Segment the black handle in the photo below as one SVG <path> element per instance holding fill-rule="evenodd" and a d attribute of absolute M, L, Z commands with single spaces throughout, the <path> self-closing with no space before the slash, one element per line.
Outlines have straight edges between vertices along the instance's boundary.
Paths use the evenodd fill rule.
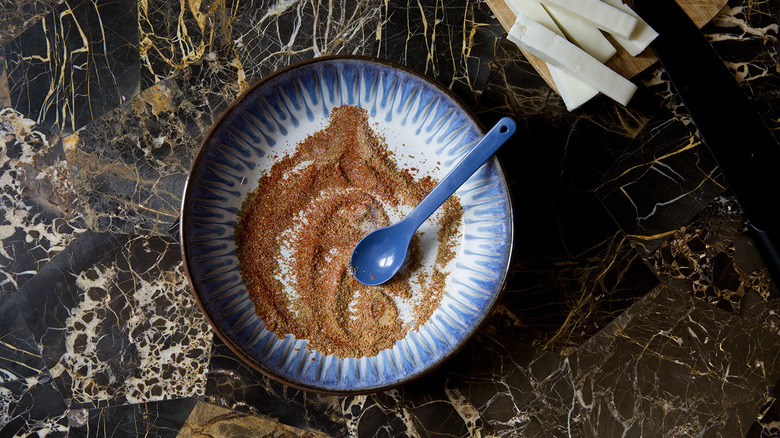
<path fill-rule="evenodd" d="M 745 214 L 752 238 L 775 284 L 780 286 L 780 204 L 776 196 L 780 191 L 780 179 L 776 170 L 780 167 L 780 145 L 714 48 L 675 0 L 634 0 L 635 11 L 660 34 L 651 45 L 699 131 L 703 141 L 712 153 Z"/>
<path fill-rule="evenodd" d="M 771 226 L 766 229 L 759 229 L 750 222 L 748 222 L 747 226 L 754 243 L 775 285 L 780 288 L 780 230 L 777 229 L 777 226 Z"/>

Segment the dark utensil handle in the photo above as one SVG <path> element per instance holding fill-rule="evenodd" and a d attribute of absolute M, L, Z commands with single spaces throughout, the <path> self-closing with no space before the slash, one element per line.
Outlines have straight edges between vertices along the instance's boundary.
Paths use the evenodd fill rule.
<path fill-rule="evenodd" d="M 750 222 L 748 222 L 747 227 L 755 245 L 776 287 L 780 288 L 780 231 L 777 226 L 771 226 L 766 229 L 759 229 Z"/>

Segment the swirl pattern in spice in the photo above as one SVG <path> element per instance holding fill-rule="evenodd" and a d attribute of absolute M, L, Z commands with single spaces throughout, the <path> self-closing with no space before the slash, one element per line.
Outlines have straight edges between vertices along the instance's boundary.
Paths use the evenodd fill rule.
<path fill-rule="evenodd" d="M 349 259 L 354 246 L 368 232 L 399 220 L 424 198 L 437 182 L 428 177 L 416 180 L 408 170 L 400 169 L 382 138 L 371 129 L 365 109 L 345 105 L 332 110 L 328 127 L 309 136 L 297 146 L 294 152 L 283 157 L 261 176 L 256 190 L 250 193 L 242 206 L 236 231 L 237 253 L 247 290 L 266 327 L 280 337 L 290 333 L 299 339 L 308 339 L 310 349 L 344 358 L 375 355 L 427 321 L 442 299 L 446 276 L 446 266 L 454 257 L 462 223 L 462 209 L 456 196 L 451 197 L 432 219 L 439 226 L 433 249 L 417 234 L 413 239 L 405 265 L 391 281 L 379 286 L 366 286 L 354 279 L 350 272 Z M 432 263 L 423 263 L 424 255 L 433 252 L 435 256 Z"/>

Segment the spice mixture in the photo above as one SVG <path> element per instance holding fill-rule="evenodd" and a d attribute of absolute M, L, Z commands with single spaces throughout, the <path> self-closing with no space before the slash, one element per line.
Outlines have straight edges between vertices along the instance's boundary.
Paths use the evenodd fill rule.
<path fill-rule="evenodd" d="M 299 339 L 308 339 L 310 349 L 344 358 L 375 355 L 427 321 L 440 302 L 444 291 L 445 265 L 453 258 L 462 218 L 461 206 L 456 196 L 452 196 L 434 216 L 439 228 L 434 243 L 437 247 L 432 268 L 423 263 L 424 254 L 432 251 L 418 232 L 412 241 L 405 265 L 393 279 L 381 286 L 365 286 L 351 275 L 349 263 L 354 245 L 369 232 L 399 220 L 423 199 L 437 182 L 428 177 L 417 180 L 407 170 L 399 169 L 384 142 L 369 126 L 367 112 L 359 107 L 345 105 L 333 110 L 328 126 L 302 141 L 293 153 L 282 158 L 260 178 L 258 188 L 248 195 L 239 214 L 236 242 L 242 275 L 257 312 L 267 327 L 281 337 L 289 332 Z"/>

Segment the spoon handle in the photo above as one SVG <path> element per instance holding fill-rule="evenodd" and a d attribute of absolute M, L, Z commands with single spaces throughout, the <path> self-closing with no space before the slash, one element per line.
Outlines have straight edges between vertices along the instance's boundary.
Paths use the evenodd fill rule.
<path fill-rule="evenodd" d="M 450 171 L 421 202 L 403 221 L 413 232 L 430 216 L 474 173 L 481 167 L 516 130 L 515 122 L 511 118 L 505 117 L 497 122 L 483 137 Z"/>

